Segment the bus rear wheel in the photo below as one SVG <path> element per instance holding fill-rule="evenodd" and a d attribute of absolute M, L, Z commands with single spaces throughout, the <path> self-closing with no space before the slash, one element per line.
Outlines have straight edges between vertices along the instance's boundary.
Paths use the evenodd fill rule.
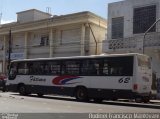
<path fill-rule="evenodd" d="M 87 89 L 83 87 L 78 87 L 80 88 L 77 88 L 75 92 L 75 96 L 78 102 L 79 101 L 88 101 L 88 96 Z"/>
<path fill-rule="evenodd" d="M 143 97 L 142 101 L 145 103 L 149 103 L 150 101 L 150 97 Z"/>

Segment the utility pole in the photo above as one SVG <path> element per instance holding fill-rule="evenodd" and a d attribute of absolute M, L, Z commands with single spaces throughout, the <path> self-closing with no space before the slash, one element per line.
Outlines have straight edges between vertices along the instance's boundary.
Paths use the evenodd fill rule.
<path fill-rule="evenodd" d="M 8 47 L 8 68 L 9 70 L 11 59 L 11 40 L 12 38 L 11 29 L 10 27 L 9 34 Z"/>

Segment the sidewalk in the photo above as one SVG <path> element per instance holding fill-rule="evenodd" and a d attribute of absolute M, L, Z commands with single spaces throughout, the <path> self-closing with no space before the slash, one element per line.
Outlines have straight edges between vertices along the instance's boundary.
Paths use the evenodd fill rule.
<path fill-rule="evenodd" d="M 150 100 L 150 103 L 153 103 L 160 104 L 160 99 L 156 99 L 158 100 Z"/>

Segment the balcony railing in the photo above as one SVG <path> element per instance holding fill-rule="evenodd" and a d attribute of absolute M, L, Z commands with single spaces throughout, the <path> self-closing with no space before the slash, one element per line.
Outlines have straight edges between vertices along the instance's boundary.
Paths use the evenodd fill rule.
<path fill-rule="evenodd" d="M 145 39 L 142 38 L 144 38 L 143 35 L 134 36 L 134 37 L 123 38 L 111 40 L 107 40 L 103 43 L 107 43 L 106 44 L 105 46 L 106 46 L 108 50 L 123 49 L 135 49 L 142 48 L 143 46 L 143 41 L 144 43 L 144 47 L 155 47 L 160 46 L 160 33 L 154 32 L 156 33 L 150 33 L 146 35 Z"/>
<path fill-rule="evenodd" d="M 134 38 L 133 37 L 131 38 L 126 38 L 114 40 L 109 40 L 108 43 L 109 49 L 118 49 L 131 48 L 136 48 L 136 43 Z"/>

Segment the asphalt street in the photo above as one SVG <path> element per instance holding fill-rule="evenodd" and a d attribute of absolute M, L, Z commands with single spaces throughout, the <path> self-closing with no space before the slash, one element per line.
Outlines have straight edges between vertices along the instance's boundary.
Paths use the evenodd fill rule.
<path fill-rule="evenodd" d="M 101 104 L 96 103 L 92 102 L 86 102 L 88 103 L 82 102 L 77 102 L 74 98 L 61 96 L 49 96 L 47 95 L 41 98 L 36 95 L 26 96 L 21 96 L 17 93 L 14 93 L 7 92 L 3 93 L 0 93 L 0 112 L 3 113 L 160 113 L 160 101 L 158 102 L 152 101 L 152 102 L 148 104 L 140 103 L 140 104 L 132 102 L 118 101 L 115 102 L 111 101 L 105 101 Z"/>

